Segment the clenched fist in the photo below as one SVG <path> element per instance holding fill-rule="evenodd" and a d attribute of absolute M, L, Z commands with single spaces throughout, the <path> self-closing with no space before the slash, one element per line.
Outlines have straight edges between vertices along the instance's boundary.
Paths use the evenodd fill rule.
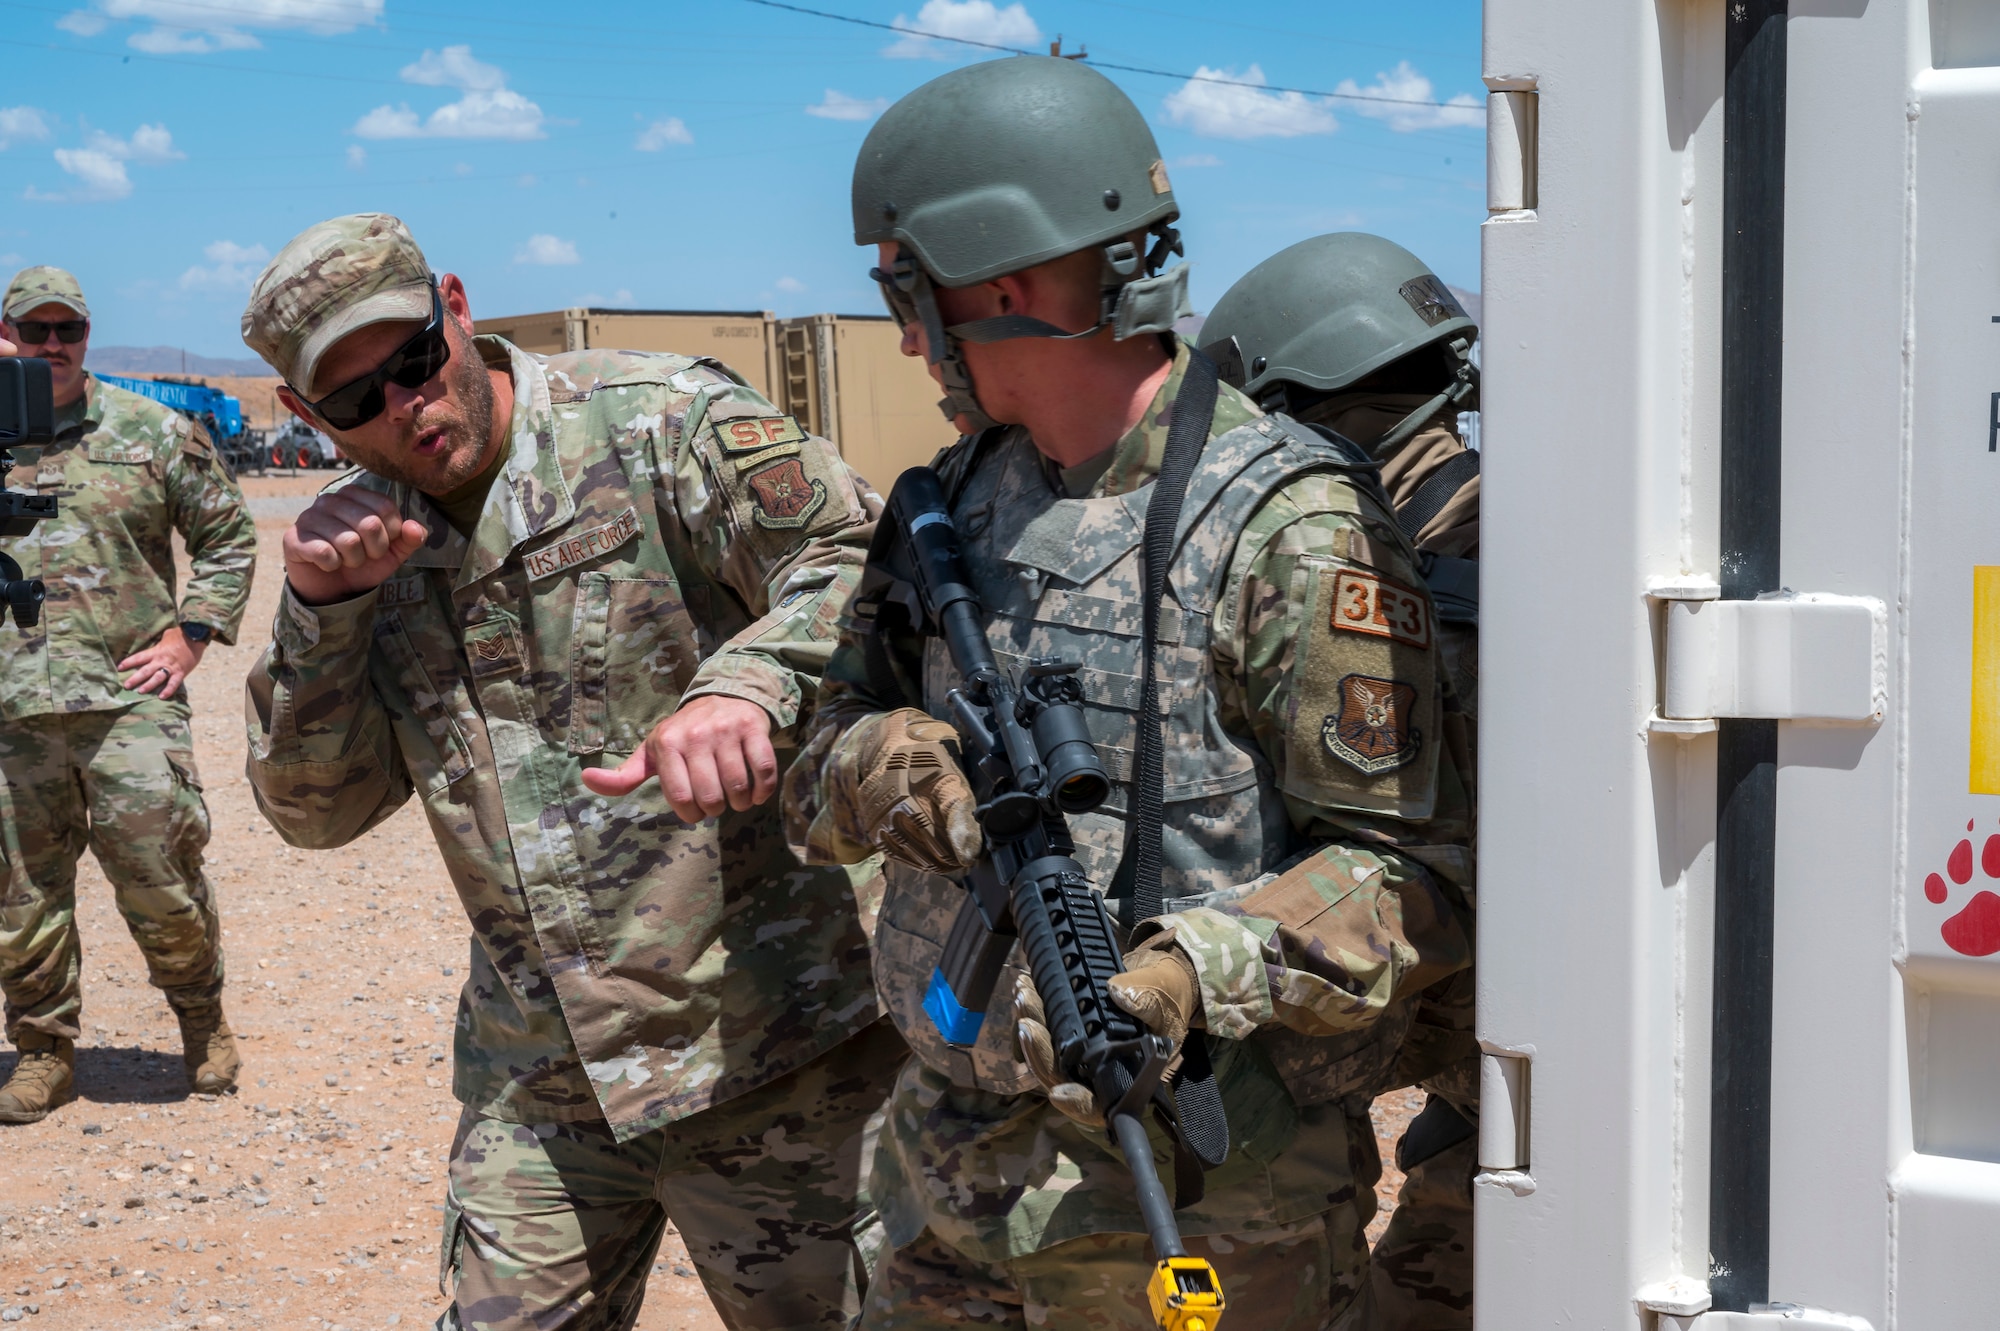
<path fill-rule="evenodd" d="M 657 725 L 642 748 L 617 768 L 585 768 L 580 775 L 585 786 L 601 796 L 623 796 L 657 775 L 668 802 L 681 820 L 692 824 L 730 809 L 743 812 L 770 799 L 777 789 L 778 766 L 770 735 L 770 715 L 757 703 L 721 695 L 703 695 L 690 700 Z"/>
<path fill-rule="evenodd" d="M 285 534 L 281 543 L 287 578 L 295 596 L 307 605 L 324 605 L 353 598 L 382 584 L 423 544 L 429 532 L 422 523 L 402 517 L 396 503 L 386 495 L 352 486 L 319 495 Z"/>

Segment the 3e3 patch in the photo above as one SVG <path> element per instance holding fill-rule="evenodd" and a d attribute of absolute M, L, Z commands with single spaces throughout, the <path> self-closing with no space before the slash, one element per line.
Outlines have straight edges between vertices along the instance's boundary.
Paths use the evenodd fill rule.
<path fill-rule="evenodd" d="M 1337 571 L 1330 620 L 1332 629 L 1388 638 L 1423 650 L 1431 645 L 1431 614 L 1426 598 L 1420 593 L 1373 574 L 1350 568 Z"/>
<path fill-rule="evenodd" d="M 1289 683 L 1292 698 L 1286 710 L 1285 770 L 1279 781 L 1286 794 L 1320 807 L 1418 819 L 1430 817 L 1435 800 L 1442 720 L 1437 654 L 1430 601 L 1413 578 L 1408 585 L 1375 569 L 1336 559 L 1302 558 L 1291 591 L 1299 613 Z"/>

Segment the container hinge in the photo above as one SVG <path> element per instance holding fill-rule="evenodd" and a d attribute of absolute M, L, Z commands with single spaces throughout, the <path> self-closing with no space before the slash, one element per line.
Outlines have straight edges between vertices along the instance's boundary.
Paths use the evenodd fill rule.
<path fill-rule="evenodd" d="M 1864 1318 L 1786 1303 L 1754 1304 L 1749 1312 L 1704 1312 L 1688 1323 L 1688 1331 L 1873 1331 L 1872 1324 Z"/>
<path fill-rule="evenodd" d="M 1697 600 L 1656 593 L 1665 603 L 1663 692 L 1655 730 L 1689 731 L 1689 724 L 1724 718 L 1755 718 L 1826 724 L 1871 725 L 1882 722 L 1887 702 L 1887 615 L 1884 603 L 1874 598 L 1786 591 L 1748 600 Z"/>
<path fill-rule="evenodd" d="M 1681 1317 L 1694 1316 L 1707 1311 L 1711 1305 L 1710 1291 L 1706 1282 L 1686 1276 L 1676 1276 L 1671 1279 L 1642 1286 L 1633 1296 L 1639 1310 Z"/>

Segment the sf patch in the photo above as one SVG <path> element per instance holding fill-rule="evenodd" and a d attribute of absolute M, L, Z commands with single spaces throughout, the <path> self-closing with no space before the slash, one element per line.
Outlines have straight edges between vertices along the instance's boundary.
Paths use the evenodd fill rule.
<path fill-rule="evenodd" d="M 732 456 L 757 452 L 787 444 L 798 444 L 807 437 L 794 416 L 783 415 L 766 417 L 742 417 L 714 420 L 714 428 L 725 453 Z"/>
<path fill-rule="evenodd" d="M 1330 619 L 1331 629 L 1388 638 L 1421 650 L 1431 646 L 1431 615 L 1425 596 L 1373 573 L 1345 567 L 1337 571 Z"/>
<path fill-rule="evenodd" d="M 1335 692 L 1339 710 L 1325 715 L 1321 729 L 1322 743 L 1335 758 L 1370 776 L 1405 766 L 1419 755 L 1424 737 L 1415 722 L 1419 691 L 1415 686 L 1400 681 L 1350 673 L 1338 681 Z"/>
<path fill-rule="evenodd" d="M 799 456 L 783 457 L 749 473 L 746 479 L 753 496 L 753 516 L 758 525 L 778 531 L 804 528 L 827 502 L 827 488 L 823 481 L 808 476 Z"/>

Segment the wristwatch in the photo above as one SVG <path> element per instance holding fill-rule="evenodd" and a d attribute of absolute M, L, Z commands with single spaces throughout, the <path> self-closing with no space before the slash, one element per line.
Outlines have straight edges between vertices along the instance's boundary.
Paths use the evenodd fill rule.
<path fill-rule="evenodd" d="M 211 626 L 199 623 L 183 622 L 179 626 L 184 638 L 189 642 L 198 644 L 208 642 L 213 635 L 214 630 Z"/>

